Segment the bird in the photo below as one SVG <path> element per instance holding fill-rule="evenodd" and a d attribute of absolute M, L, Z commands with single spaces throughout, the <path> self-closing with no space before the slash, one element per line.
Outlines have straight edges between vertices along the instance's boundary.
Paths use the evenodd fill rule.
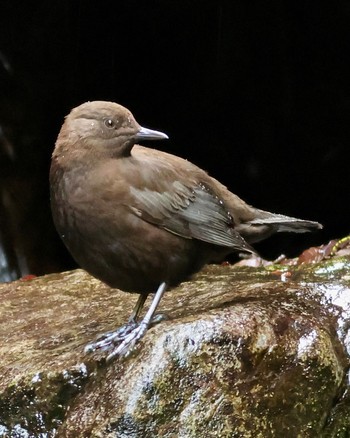
<path fill-rule="evenodd" d="M 107 361 L 127 355 L 144 335 L 155 319 L 155 313 L 165 291 L 175 287 L 209 263 L 219 262 L 232 252 L 256 254 L 251 245 L 277 232 L 304 232 L 323 228 L 319 223 L 264 211 L 249 205 L 202 169 L 183 158 L 155 149 L 138 145 L 140 141 L 169 139 L 165 133 L 143 127 L 138 124 L 131 112 L 120 104 L 106 101 L 88 101 L 76 107 L 66 116 L 58 136 L 52 156 L 50 171 L 50 193 L 53 221 L 62 240 L 77 263 L 90 274 L 113 288 L 140 295 L 126 325 L 106 334 L 86 346 L 85 351 L 90 352 L 100 349 L 108 351 Z M 139 317 L 149 293 L 156 293 L 144 318 Z"/>

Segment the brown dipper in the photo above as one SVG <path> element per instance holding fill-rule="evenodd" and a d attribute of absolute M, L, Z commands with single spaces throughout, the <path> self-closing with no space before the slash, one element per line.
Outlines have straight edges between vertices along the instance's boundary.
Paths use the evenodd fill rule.
<path fill-rule="evenodd" d="M 222 260 L 230 253 L 236 251 L 250 253 L 255 252 L 249 245 L 280 231 L 303 232 L 323 227 L 318 223 L 271 213 L 250 206 L 197 166 L 179 157 L 156 150 L 136 145 L 137 141 L 167 139 L 167 134 L 141 127 L 135 120 L 131 112 L 122 106 L 111 102 L 96 101 L 85 103 L 77 107 L 67 116 L 59 134 L 53 154 L 50 175 L 52 213 L 57 230 L 72 255 L 81 267 L 113 288 L 141 294 L 127 325 L 115 332 L 106 334 L 103 339 L 87 346 L 88 351 L 100 348 L 112 350 L 107 359 L 126 354 L 149 327 L 158 304 L 166 288 L 174 287 L 202 268 L 205 264 Z M 157 291 L 147 314 L 139 323 L 137 319 L 148 294 Z"/>

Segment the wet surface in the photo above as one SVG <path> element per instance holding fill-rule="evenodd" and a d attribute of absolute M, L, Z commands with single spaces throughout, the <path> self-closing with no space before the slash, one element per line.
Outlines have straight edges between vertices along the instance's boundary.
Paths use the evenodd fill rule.
<path fill-rule="evenodd" d="M 349 358 L 350 284 L 350 258 L 344 257 L 308 265 L 292 266 L 274 265 L 258 268 L 227 266 L 210 266 L 191 281 L 166 294 L 159 309 L 170 317 L 151 329 L 129 357 L 106 366 L 103 354 L 84 355 L 82 347 L 102 333 L 124 324 L 138 297 L 111 289 L 79 270 L 1 286 L 0 329 L 0 436 L 65 436 L 82 436 L 183 437 L 232 436 L 265 437 L 276 431 L 292 436 L 342 436 L 339 431 L 349 431 L 348 362 Z"/>

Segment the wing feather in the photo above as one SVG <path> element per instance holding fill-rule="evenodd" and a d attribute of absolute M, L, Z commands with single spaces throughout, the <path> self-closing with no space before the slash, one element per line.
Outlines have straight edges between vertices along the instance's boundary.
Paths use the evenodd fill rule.
<path fill-rule="evenodd" d="M 142 219 L 165 229 L 170 232 L 181 236 L 188 239 L 197 239 L 215 245 L 227 247 L 238 250 L 244 250 L 250 252 L 254 251 L 234 229 L 233 220 L 223 202 L 207 187 L 203 184 L 199 183 L 195 186 L 190 188 L 176 180 L 172 185 L 170 190 L 161 192 L 147 188 L 142 189 L 133 187 L 130 190 L 135 202 L 134 208 Z"/>

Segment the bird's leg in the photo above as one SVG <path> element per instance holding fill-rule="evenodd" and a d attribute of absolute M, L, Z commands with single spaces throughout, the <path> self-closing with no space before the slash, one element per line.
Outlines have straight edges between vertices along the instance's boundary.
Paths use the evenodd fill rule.
<path fill-rule="evenodd" d="M 141 311 L 148 296 L 148 294 L 140 294 L 138 299 L 130 316 L 127 324 L 132 323 L 136 323 L 139 315 Z"/>
<path fill-rule="evenodd" d="M 153 317 L 161 299 L 166 289 L 166 283 L 164 282 L 159 286 L 157 291 L 146 314 L 140 323 L 131 331 L 128 334 L 123 340 L 107 357 L 107 362 L 112 361 L 115 357 L 127 355 L 131 350 L 138 340 L 142 338 L 151 324 Z"/>
<path fill-rule="evenodd" d="M 140 294 L 136 304 L 126 324 L 113 331 L 105 333 L 98 337 L 96 341 L 87 345 L 84 350 L 85 353 L 90 353 L 98 349 L 105 350 L 124 340 L 130 332 L 131 332 L 138 326 L 137 319 L 148 296 L 147 294 Z"/>

